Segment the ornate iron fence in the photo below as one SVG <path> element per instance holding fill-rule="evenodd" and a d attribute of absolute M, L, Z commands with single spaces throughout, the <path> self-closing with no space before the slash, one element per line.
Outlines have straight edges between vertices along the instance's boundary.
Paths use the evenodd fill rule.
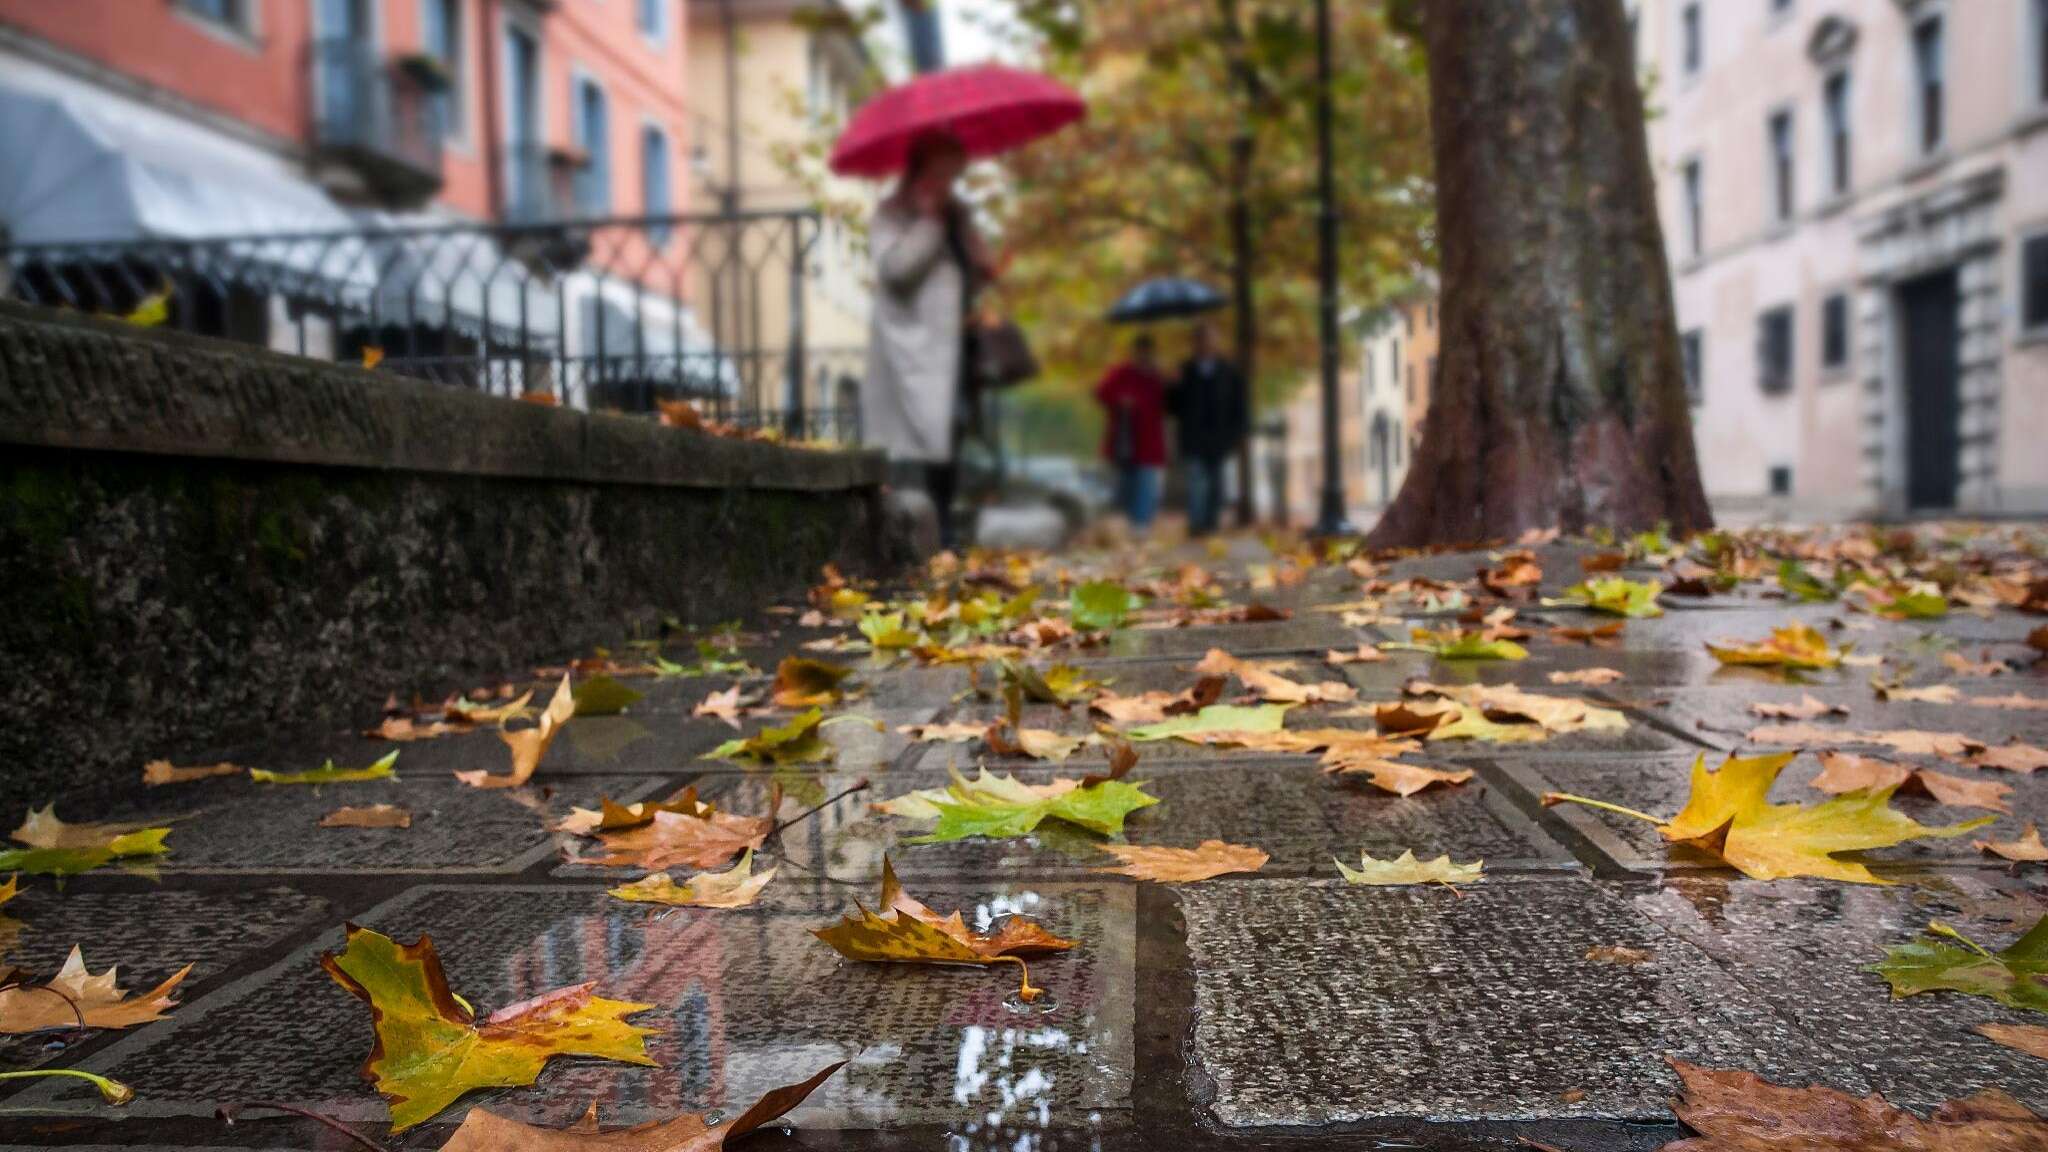
<path fill-rule="evenodd" d="M 363 364 L 443 384 L 600 410 L 655 414 L 664 401 L 690 400 L 706 418 L 810 439 L 857 440 L 855 391 L 866 360 L 862 290 L 844 253 L 820 245 L 826 224 L 811 211 L 582 219 L 522 225 L 397 225 L 372 216 L 356 231 L 0 246 L 0 293 L 42 305 L 152 320 L 183 330 L 252 343 L 303 356 Z"/>

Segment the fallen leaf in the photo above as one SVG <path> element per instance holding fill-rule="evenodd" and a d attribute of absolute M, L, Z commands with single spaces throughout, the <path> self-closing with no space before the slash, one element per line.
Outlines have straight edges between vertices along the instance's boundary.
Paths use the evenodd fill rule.
<path fill-rule="evenodd" d="M 1123 627 L 1130 614 L 1142 606 L 1142 599 L 1122 585 L 1111 581 L 1096 581 L 1075 586 L 1071 591 L 1069 601 L 1069 618 L 1074 628 L 1089 631 L 1108 631 Z"/>
<path fill-rule="evenodd" d="M 1626 717 L 1620 711 L 1597 707 L 1580 698 L 1542 695 L 1507 685 L 1472 685 L 1443 686 L 1416 679 L 1403 687 L 1410 697 L 1437 697 L 1440 703 L 1455 706 L 1455 715 L 1427 730 L 1427 740 L 1470 739 L 1493 742 L 1537 740 L 1549 735 L 1588 731 L 1619 731 L 1629 727 Z"/>
<path fill-rule="evenodd" d="M 588 678 L 576 686 L 572 694 L 574 702 L 574 715 L 586 717 L 616 715 L 643 698 L 645 694 L 629 687 L 608 675 L 599 674 Z"/>
<path fill-rule="evenodd" d="M 557 824 L 557 830 L 585 836 L 651 824 L 659 812 L 667 811 L 690 816 L 710 816 L 716 809 L 698 801 L 695 786 L 691 784 L 664 800 L 636 802 L 622 806 L 604 795 L 600 800 L 600 809 L 573 808 L 570 815 Z"/>
<path fill-rule="evenodd" d="M 608 867 L 635 867 L 655 871 L 679 865 L 700 869 L 716 868 L 747 851 L 759 849 L 774 826 L 774 817 L 780 803 L 780 790 L 771 793 L 767 817 L 752 817 L 723 812 L 695 803 L 693 792 L 685 791 L 682 811 L 672 807 L 657 807 L 646 823 L 596 831 L 607 854 L 596 858 L 574 858 L 569 862 Z"/>
<path fill-rule="evenodd" d="M 1120 865 L 1095 870 L 1163 883 L 1193 883 L 1223 874 L 1258 872 L 1269 859 L 1268 853 L 1253 847 L 1234 845 L 1211 839 L 1192 849 L 1145 845 L 1105 844 L 1101 848 L 1119 859 Z"/>
<path fill-rule="evenodd" d="M 1618 571 L 1626 565 L 1627 557 L 1625 553 L 1617 551 L 1608 551 L 1582 556 L 1579 561 L 1582 571 L 1591 574 Z"/>
<path fill-rule="evenodd" d="M 2013 862 L 2048 862 L 2048 844 L 2044 844 L 2040 831 L 2034 824 L 2029 824 L 2023 834 L 2015 841 L 1975 840 L 1971 845 L 1983 852 L 1996 855 Z"/>
<path fill-rule="evenodd" d="M 594 982 L 561 988 L 497 1011 L 481 1021 L 449 988 L 433 942 L 423 934 L 413 945 L 402 945 L 379 933 L 349 923 L 344 950 L 322 954 L 321 965 L 340 986 L 369 1005 L 376 1039 L 363 1070 L 390 1103 L 393 1135 L 428 1120 L 470 1090 L 531 1085 L 549 1058 L 558 1055 L 588 1056 L 641 1065 L 656 1063 L 645 1053 L 644 1038 L 654 1031 L 626 1023 L 624 1018 L 655 1005 L 608 1000 L 591 995 Z"/>
<path fill-rule="evenodd" d="M 945 790 L 927 790 L 878 805 L 879 810 L 922 819 L 937 819 L 931 832 L 902 841 L 907 844 L 938 843 L 979 836 L 994 839 L 1019 837 L 1030 834 L 1046 819 L 1057 819 L 1106 836 L 1121 835 L 1125 818 L 1133 811 L 1159 803 L 1140 786 L 1109 778 L 1084 786 L 1077 782 L 1033 786 L 1020 784 L 1012 779 L 984 773 L 973 783 L 952 772 L 952 781 Z"/>
<path fill-rule="evenodd" d="M 1352 651 L 1328 650 L 1325 657 L 1326 663 L 1336 667 L 1356 663 L 1374 663 L 1386 661 L 1387 657 L 1376 648 L 1370 645 L 1361 644 Z"/>
<path fill-rule="evenodd" d="M 1194 714 L 1216 702 L 1221 696 L 1227 682 L 1223 677 L 1201 677 L 1193 686 L 1178 693 L 1150 691 L 1134 696 L 1124 697 L 1108 691 L 1100 693 L 1091 701 L 1090 708 L 1121 726 L 1127 726 L 1158 723 L 1172 716 Z"/>
<path fill-rule="evenodd" d="M 979 739 L 987 732 L 988 724 L 976 722 L 948 722 L 942 723 L 913 724 L 900 726 L 895 730 L 916 742 L 964 743 Z"/>
<path fill-rule="evenodd" d="M 1576 606 L 1629 618 L 1655 618 L 1664 614 L 1658 599 L 1665 589 L 1655 581 L 1639 582 L 1617 577 L 1585 581 L 1566 589 L 1559 598 L 1543 600 L 1545 606 Z"/>
<path fill-rule="evenodd" d="M 1832 668 L 1841 664 L 1847 649 L 1833 649 L 1819 632 L 1802 623 L 1773 630 L 1770 640 L 1758 642 L 1727 641 L 1707 644 L 1707 650 L 1722 664 L 1812 669 Z"/>
<path fill-rule="evenodd" d="M 2035 697 L 2016 692 L 2006 696 L 1998 697 L 1967 697 L 1962 702 L 1970 706 L 2010 710 L 2048 710 L 2048 698 Z"/>
<path fill-rule="evenodd" d="M 410 827 L 412 818 L 410 811 L 387 804 L 378 804 L 364 807 L 344 807 L 327 814 L 319 822 L 319 826 L 333 828 L 390 828 L 405 829 Z"/>
<path fill-rule="evenodd" d="M 1939 920 L 1928 923 L 1927 936 L 1887 949 L 1884 959 L 1861 969 L 1885 977 L 1897 999 L 1941 989 L 1986 997 L 2012 1007 L 2048 1013 L 2048 917 L 2043 918 L 2018 940 L 1995 954 Z"/>
<path fill-rule="evenodd" d="M 960 791 L 964 790 L 989 802 L 1024 805 L 1066 793 L 1079 786 L 1079 781 L 1071 778 L 1055 778 L 1044 784 L 1027 784 L 1007 775 L 990 773 L 984 766 L 976 778 L 970 781 L 949 770 L 953 778 L 953 786 L 915 791 L 884 801 L 870 804 L 874 810 L 912 820 L 937 820 L 940 816 L 939 804 L 954 802 Z"/>
<path fill-rule="evenodd" d="M 577 1123 L 565 1129 L 542 1129 L 477 1108 L 471 1110 L 440 1152 L 720 1152 L 728 1142 L 762 1127 L 798 1105 L 846 1062 L 832 1063 L 802 1083 L 771 1089 L 737 1117 L 712 1125 L 708 1115 L 690 1114 L 622 1129 L 604 1130 L 600 1127 L 595 1102 Z"/>
<path fill-rule="evenodd" d="M 1624 674 L 1618 670 L 1605 667 L 1593 667 L 1575 671 L 1553 671 L 1548 674 L 1547 679 L 1551 684 L 1566 685 L 1601 686 L 1617 682 L 1624 679 Z"/>
<path fill-rule="evenodd" d="M 1339 774 L 1366 774 L 1373 785 L 1398 796 L 1407 797 L 1436 784 L 1455 785 L 1469 781 L 1475 774 L 1469 770 L 1448 771 L 1383 759 L 1339 758 L 1325 761 L 1324 772 Z"/>
<path fill-rule="evenodd" d="M 143 768 L 142 779 L 144 784 L 151 787 L 190 782 L 206 778 L 239 774 L 244 770 L 235 764 L 224 762 L 211 765 L 184 767 L 173 766 L 170 761 L 161 759 L 148 762 Z"/>
<path fill-rule="evenodd" d="M 2048 751 L 2031 745 L 2014 743 L 1978 749 L 1958 758 L 1961 762 L 1973 767 L 1998 769 L 2026 775 L 2048 766 Z"/>
<path fill-rule="evenodd" d="M 1893 702 L 1948 704 L 1955 704 L 1961 695 L 1954 685 L 1940 684 L 1915 688 L 1875 685 L 1875 694 L 1881 699 Z"/>
<path fill-rule="evenodd" d="M 1875 614 L 1894 620 L 1919 619 L 1937 619 L 1947 615 L 1947 598 L 1937 591 L 1897 587 L 1885 590 L 1867 592 L 1864 597 L 1864 605 Z"/>
<path fill-rule="evenodd" d="M 1975 1031 L 1999 1044 L 2048 1061 L 2048 1026 L 1983 1023 L 1976 1026 Z"/>
<path fill-rule="evenodd" d="M 74 946 L 63 966 L 48 983 L 40 986 L 18 985 L 0 990 L 0 1033 L 18 1034 L 77 1027 L 82 1017 L 86 1027 L 120 1029 L 164 1018 L 164 1013 L 177 1005 L 169 995 L 192 969 L 189 964 L 150 991 L 129 997 L 116 984 L 117 970 L 111 967 L 96 976 L 87 970 L 79 947 Z"/>
<path fill-rule="evenodd" d="M 1672 1103 L 1675 1117 L 1699 1135 L 1665 1144 L 1661 1152 L 2019 1152 L 2048 1145 L 2048 1124 L 2001 1090 L 1987 1090 L 1962 1100 L 1943 1103 L 1928 1119 L 1892 1106 L 1879 1094 L 1858 1098 L 1828 1087 L 1791 1088 L 1775 1085 L 1747 1071 L 1705 1069 L 1667 1056 L 1681 1080 L 1683 1095 Z"/>
<path fill-rule="evenodd" d="M 1056 762 L 1063 762 L 1091 739 L 1087 736 L 1072 736 L 1046 729 L 1026 728 L 1012 728 L 1008 719 L 999 719 L 984 728 L 982 736 L 991 753 L 1004 757 L 1019 757 Z"/>
<path fill-rule="evenodd" d="M 1158 723 L 1131 729 L 1124 735 L 1132 741 L 1143 742 L 1166 739 L 1178 739 L 1186 742 L 1211 745 L 1236 743 L 1245 734 L 1272 733 L 1282 729 L 1287 712 L 1294 704 L 1263 704 L 1252 706 L 1214 704 L 1190 714 L 1172 716 Z"/>
<path fill-rule="evenodd" d="M 755 735 L 728 740 L 704 755 L 706 759 L 746 760 L 758 763 L 784 765 L 830 761 L 835 754 L 832 745 L 819 734 L 824 715 L 818 707 L 811 707 L 780 727 L 766 727 Z"/>
<path fill-rule="evenodd" d="M 2048 625 L 2043 625 L 2032 630 L 2026 638 L 2026 643 L 2037 651 L 2048 653 Z"/>
<path fill-rule="evenodd" d="M 1828 715 L 1848 715 L 1850 711 L 1847 707 L 1826 703 L 1816 698 L 1809 693 L 1805 693 L 1797 704 L 1790 705 L 1756 702 L 1750 705 L 1749 712 L 1761 718 L 1791 720 L 1809 720 Z"/>
<path fill-rule="evenodd" d="M 1477 861 L 1470 864 L 1454 864 L 1447 854 L 1430 861 L 1418 861 L 1411 850 L 1406 850 L 1400 857 L 1389 860 L 1379 860 L 1362 852 L 1360 868 L 1350 869 L 1340 858 L 1334 862 L 1348 884 L 1367 886 L 1402 886 L 1435 883 L 1451 886 L 1478 881 L 1481 877 L 1483 862 Z"/>
<path fill-rule="evenodd" d="M 314 785 L 381 780 L 397 780 L 394 769 L 398 751 L 394 750 L 368 766 L 358 769 L 339 768 L 330 759 L 319 769 L 296 772 L 280 772 L 262 769 L 250 769 L 249 774 L 253 782 L 287 785 Z"/>
<path fill-rule="evenodd" d="M 1943 805 L 1973 807 L 2008 813 L 2011 787 L 1992 781 L 1976 781 L 1926 769 L 1916 769 L 1867 757 L 1838 753 L 1822 753 L 1823 772 L 1812 782 L 1815 788 L 1828 794 L 1881 790 L 1924 794 Z"/>
<path fill-rule="evenodd" d="M 1548 635 L 1557 642 L 1582 644 L 1591 647 L 1612 647 L 1618 643 L 1625 630 L 1625 621 L 1619 620 L 1593 627 L 1556 626 L 1548 629 Z"/>
<path fill-rule="evenodd" d="M 1104 689 L 1108 682 L 1090 679 L 1082 669 L 1067 664 L 1056 664 L 1042 672 L 1032 666 L 1012 661 L 1002 661 L 999 666 L 1000 674 L 1004 682 L 1015 682 L 1027 700 L 1058 705 L 1064 708 Z"/>
<path fill-rule="evenodd" d="M 29 810 L 22 824 L 10 834 L 14 841 L 41 849 L 86 848 L 103 846 L 130 834 L 146 831 L 151 827 L 148 822 L 104 822 L 70 823 L 64 821 L 54 813 L 54 803 L 41 808 Z"/>
<path fill-rule="evenodd" d="M 724 690 L 711 692 L 692 709 L 692 717 L 708 717 L 718 719 L 735 729 L 740 728 L 740 716 L 743 705 L 741 697 L 742 686 L 737 683 Z"/>
<path fill-rule="evenodd" d="M 1200 676 L 1235 676 L 1248 688 L 1266 702 L 1291 704 L 1345 702 L 1356 698 L 1356 689 L 1347 683 L 1328 681 L 1316 684 L 1303 684 L 1280 675 L 1268 665 L 1241 660 L 1221 649 L 1212 648 L 1194 670 Z"/>
<path fill-rule="evenodd" d="M 2010 667 L 2005 661 L 1989 659 L 1974 662 L 1959 652 L 1950 651 L 1942 654 L 1941 661 L 1944 666 L 1960 675 L 1967 677 L 1992 677 L 2010 673 Z M 2038 631 L 2048 632 L 2048 627 Z"/>
<path fill-rule="evenodd" d="M 1621 966 L 1631 966 L 1648 962 L 1654 958 L 1654 954 L 1648 950 L 1618 945 L 1603 945 L 1589 948 L 1583 958 L 1588 962 Z"/>
<path fill-rule="evenodd" d="M 1888 747 L 1901 754 L 1939 756 L 1956 759 L 1985 748 L 1981 742 L 1959 733 L 1912 730 L 1865 731 L 1825 728 L 1809 724 L 1794 723 L 1757 726 L 1748 731 L 1744 736 L 1749 743 L 1790 747 L 1828 747 L 1863 744 Z"/>
<path fill-rule="evenodd" d="M 1390 651 L 1415 651 L 1427 653 L 1443 660 L 1521 660 L 1527 657 L 1526 649 L 1508 639 L 1487 639 L 1481 632 L 1459 629 L 1433 630 L 1413 629 L 1410 642 L 1381 642 L 1380 648 Z"/>
<path fill-rule="evenodd" d="M 773 866 L 758 874 L 752 872 L 752 850 L 748 850 L 733 868 L 725 872 L 698 872 L 684 885 L 677 885 L 667 872 L 653 873 L 633 882 L 607 890 L 610 895 L 625 901 L 724 909 L 743 907 L 753 904 L 778 870 Z"/>
<path fill-rule="evenodd" d="M 856 902 L 859 916 L 846 915 L 837 923 L 812 933 L 848 959 L 875 962 L 991 965 L 1012 962 L 1020 969 L 1020 998 L 1029 1003 L 1042 993 L 1031 985 L 1023 957 L 1070 950 L 1076 941 L 1060 938 L 1033 921 L 1015 915 L 1006 919 L 1000 931 L 989 935 L 968 930 L 959 911 L 943 917 L 903 892 L 889 860 L 885 855 L 879 908 L 890 916 L 879 915 Z"/>
<path fill-rule="evenodd" d="M 1684 808 L 1670 821 L 1615 805 L 1561 793 L 1545 794 L 1543 804 L 1578 803 L 1656 823 L 1667 840 L 1708 851 L 1751 878 L 1763 880 L 1800 876 L 1873 884 L 1887 884 L 1858 862 L 1836 859 L 1835 854 L 1890 846 L 1919 838 L 1953 838 L 1994 821 L 1992 816 L 1941 827 L 1924 826 L 1889 806 L 1891 789 L 1855 792 L 1812 805 L 1770 803 L 1767 798 L 1773 782 L 1795 753 L 1757 757 L 1729 757 L 1717 772 L 1707 770 L 1703 753 L 1693 765 L 1690 796 Z"/>
<path fill-rule="evenodd" d="M 70 843 L 58 846 L 0 850 L 0 871 L 63 876 L 78 874 L 117 860 L 165 854 L 168 850 L 163 841 L 170 831 L 168 826 L 121 832 L 106 832 L 103 839 L 88 843 Z M 96 827 L 89 825 L 65 826 L 72 829 Z M 112 829 L 127 827 L 123 825 L 97 826 Z"/>
<path fill-rule="evenodd" d="M 577 705 L 570 683 L 570 677 L 565 672 L 547 705 L 534 726 L 517 730 L 499 729 L 499 737 L 510 749 L 511 769 L 508 775 L 494 776 L 483 770 L 459 771 L 454 774 L 458 780 L 473 787 L 488 789 L 510 788 L 524 785 L 534 774 L 559 731 L 576 715 Z"/>
<path fill-rule="evenodd" d="M 771 691 L 771 699 L 777 707 L 792 709 L 807 709 L 835 703 L 845 695 L 841 684 L 853 673 L 853 668 L 813 659 L 790 656 L 779 662 Z"/>

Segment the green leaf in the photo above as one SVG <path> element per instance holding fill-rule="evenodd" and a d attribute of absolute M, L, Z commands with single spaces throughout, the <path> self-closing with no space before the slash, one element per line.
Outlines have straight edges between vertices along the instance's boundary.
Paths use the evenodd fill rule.
<path fill-rule="evenodd" d="M 1121 835 L 1126 815 L 1159 802 L 1137 785 L 1111 779 L 1026 803 L 1004 802 L 955 787 L 951 799 L 931 803 L 939 815 L 936 827 L 924 836 L 905 839 L 905 844 L 922 844 L 954 841 L 976 836 L 994 839 L 1015 838 L 1031 834 L 1045 818 L 1059 819 L 1105 836 Z"/>
<path fill-rule="evenodd" d="M 1235 732 L 1268 733 L 1282 730 L 1286 714 L 1292 704 L 1264 704 L 1249 706 L 1217 704 L 1208 706 L 1193 714 L 1170 717 L 1158 723 L 1131 729 L 1125 735 L 1130 741 L 1141 742 L 1180 738 L 1202 743 L 1204 737 Z"/>
<path fill-rule="evenodd" d="M 1617 577 L 1609 577 L 1586 581 L 1566 589 L 1560 599 L 1545 599 L 1545 606 L 1573 605 L 1630 618 L 1660 617 L 1664 613 L 1658 599 L 1664 588 L 1654 581 L 1639 582 Z"/>
<path fill-rule="evenodd" d="M 752 736 L 728 740 L 705 755 L 710 759 L 740 759 L 782 765 L 830 760 L 834 754 L 832 746 L 821 738 L 818 731 L 823 715 L 821 709 L 814 707 L 795 717 L 784 727 L 769 727 Z"/>
<path fill-rule="evenodd" d="M 1042 673 L 1030 665 L 1005 660 L 999 665 L 1003 683 L 1016 683 L 1028 700 L 1065 706 L 1092 695 L 1110 682 L 1088 679 L 1083 669 L 1064 664 L 1056 664 Z"/>
<path fill-rule="evenodd" d="M 575 715 L 584 717 L 615 715 L 644 698 L 644 694 L 609 676 L 600 674 L 586 680 L 575 688 L 572 694 L 575 701 Z"/>
<path fill-rule="evenodd" d="M 383 779 L 396 780 L 394 767 L 399 751 L 395 749 L 374 763 L 362 769 L 339 769 L 330 758 L 320 769 L 297 772 L 279 772 L 262 769 L 250 769 L 251 779 L 256 782 L 280 784 L 305 784 L 314 785 L 349 782 L 359 782 Z"/>
<path fill-rule="evenodd" d="M 1443 660 L 1523 660 L 1529 654 L 1520 644 L 1504 639 L 1488 640 L 1479 632 L 1467 630 L 1433 632 L 1417 628 L 1413 642 L 1383 642 L 1378 646 L 1385 650 L 1423 651 Z"/>
<path fill-rule="evenodd" d="M 1129 614 L 1143 604 L 1141 598 L 1118 583 L 1107 581 L 1097 581 L 1076 586 L 1071 592 L 1069 604 L 1071 622 L 1076 628 L 1093 631 L 1112 630 L 1123 626 Z"/>
<path fill-rule="evenodd" d="M 1802 602 L 1825 602 L 1837 599 L 1838 591 L 1833 585 L 1821 580 L 1796 561 L 1788 558 L 1780 561 L 1777 576 L 1779 585 L 1789 596 Z"/>
<path fill-rule="evenodd" d="M 169 851 L 163 842 L 171 829 L 160 827 L 137 830 L 114 838 L 106 843 L 80 846 L 0 850 L 0 871 L 48 875 L 76 875 L 118 859 L 164 854 Z"/>
<path fill-rule="evenodd" d="M 909 649 L 919 643 L 921 638 L 919 633 L 905 628 L 905 617 L 903 613 L 884 614 L 877 612 L 869 612 L 861 618 L 858 628 L 876 651 Z"/>
<path fill-rule="evenodd" d="M 1937 990 L 1950 990 L 1989 998 L 2009 1006 L 2048 1013 L 2048 917 L 2043 917 L 2023 937 L 1999 952 L 1991 953 L 1940 921 L 1929 923 L 1928 931 L 1947 940 L 1920 939 L 1888 949 L 1884 960 L 1862 969 L 1882 975 L 1890 984 L 1896 998 Z"/>
<path fill-rule="evenodd" d="M 1873 605 L 1879 615 L 1892 619 L 1935 619 L 1945 617 L 1948 607 L 1946 597 L 1936 592 L 1918 591 L 1906 591 L 1894 595 L 1886 601 Z"/>

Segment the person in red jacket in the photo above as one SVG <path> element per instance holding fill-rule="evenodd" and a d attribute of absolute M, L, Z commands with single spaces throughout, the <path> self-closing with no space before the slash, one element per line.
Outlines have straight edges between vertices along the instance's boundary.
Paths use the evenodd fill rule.
<path fill-rule="evenodd" d="M 1102 453 L 1117 471 L 1117 503 L 1135 528 L 1142 532 L 1150 528 L 1158 507 L 1161 470 L 1167 461 L 1164 412 L 1166 385 L 1155 358 L 1155 346 L 1151 335 L 1141 333 L 1132 342 L 1129 358 L 1109 370 L 1095 388 L 1095 396 L 1108 415 Z"/>

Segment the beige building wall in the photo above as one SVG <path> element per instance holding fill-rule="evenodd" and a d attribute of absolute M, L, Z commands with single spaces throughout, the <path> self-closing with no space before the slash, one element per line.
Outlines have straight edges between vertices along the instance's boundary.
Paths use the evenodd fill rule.
<path fill-rule="evenodd" d="M 1347 510 L 1354 523 L 1365 523 L 1399 492 L 1420 436 L 1420 413 L 1426 412 L 1429 374 L 1437 356 L 1435 297 L 1432 293 L 1373 310 L 1351 324 L 1358 334 L 1339 380 L 1339 422 L 1340 464 Z M 1286 454 L 1288 515 L 1297 523 L 1313 523 L 1319 511 L 1323 474 L 1321 391 L 1318 378 L 1309 378 L 1286 405 Z"/>
<path fill-rule="evenodd" d="M 1696 436 L 1708 493 L 1724 506 L 1894 513 L 1947 506 L 1976 512 L 2048 510 L 2048 454 L 2037 450 L 2048 430 L 2048 343 L 2023 324 L 2023 247 L 2048 226 L 2048 109 L 2040 73 L 2046 5 L 2031 0 L 1639 0 L 1637 56 L 1649 88 L 1650 136 L 1680 327 L 1699 354 Z M 1766 311 L 1790 309 L 1790 372 L 1782 389 L 1768 389 Z M 1837 188 L 1828 96 L 1831 82 L 1846 86 L 1847 177 Z M 1924 143 L 1922 93 L 1930 81 L 1940 85 L 1940 138 Z M 1838 360 L 1823 359 L 1830 299 L 1843 319 Z M 1917 33 L 1939 28 L 1936 70 L 1920 68 Z M 1790 211 L 1781 214 L 1776 139 L 1786 140 Z M 1698 165 L 1698 238 L 1686 172 Z M 1698 65 L 1687 66 L 1688 28 L 1697 26 Z M 1774 115 L 1790 129 L 1774 138 Z"/>
<path fill-rule="evenodd" d="M 818 209 L 823 201 L 870 205 L 874 187 L 825 175 L 815 183 L 792 172 L 790 158 L 815 145 L 817 125 L 844 123 L 865 80 L 870 61 L 857 37 L 820 19 L 832 5 L 815 0 L 689 0 L 689 99 L 693 114 L 692 203 L 712 213 L 735 201 L 741 213 Z M 787 365 L 779 358 L 791 324 L 791 237 L 785 224 L 747 226 L 736 249 L 724 237 L 703 239 L 694 303 L 721 346 L 742 353 L 741 372 L 769 404 L 778 403 L 786 384 Z M 852 228 L 828 213 L 810 249 L 803 298 L 808 406 L 849 403 L 864 367 L 870 297 L 865 248 Z M 738 123 L 737 156 L 731 146 L 728 119 Z M 743 354 L 762 348 L 773 353 L 752 361 Z M 735 22 L 730 46 L 725 22 L 728 11 Z M 734 268 L 763 270 L 758 276 L 734 273 Z M 728 87 L 728 60 L 738 83 Z"/>

